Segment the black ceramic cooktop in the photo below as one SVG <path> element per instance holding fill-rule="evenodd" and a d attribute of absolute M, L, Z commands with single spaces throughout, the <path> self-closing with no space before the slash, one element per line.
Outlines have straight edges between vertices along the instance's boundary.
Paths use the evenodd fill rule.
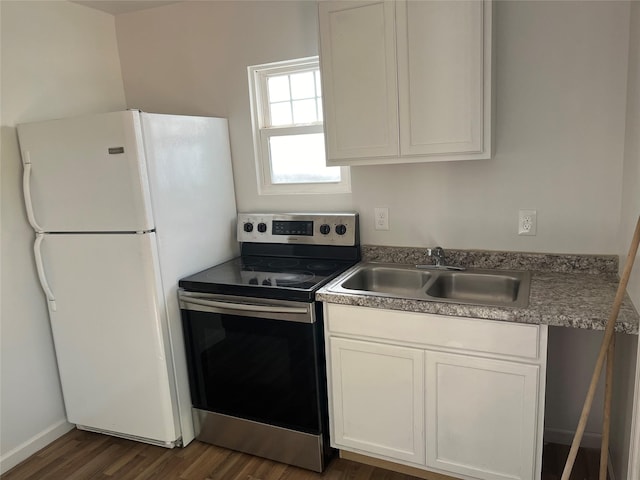
<path fill-rule="evenodd" d="M 356 261 L 325 259 L 258 256 L 242 256 L 185 278 L 179 281 L 179 286 L 189 291 L 205 293 L 212 293 L 301 301 L 314 301 L 315 291 L 342 272 L 356 263 Z"/>

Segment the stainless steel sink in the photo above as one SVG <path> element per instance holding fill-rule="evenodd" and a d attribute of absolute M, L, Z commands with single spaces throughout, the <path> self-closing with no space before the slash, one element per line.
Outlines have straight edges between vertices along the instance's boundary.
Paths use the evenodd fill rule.
<path fill-rule="evenodd" d="M 442 272 L 426 290 L 426 294 L 432 297 L 443 299 L 460 300 L 485 304 L 511 304 L 517 301 L 522 283 L 522 275 L 498 273 L 456 272 Z"/>
<path fill-rule="evenodd" d="M 467 270 L 463 271 L 421 270 L 412 265 L 384 264 L 370 262 L 357 265 L 327 286 L 328 291 L 339 293 L 348 293 L 454 303 L 496 306 L 527 307 L 529 301 L 530 273 L 525 271 L 497 270 Z"/>
<path fill-rule="evenodd" d="M 349 290 L 365 291 L 399 296 L 414 295 L 419 295 L 427 281 L 432 277 L 432 273 L 416 270 L 418 269 L 401 269 L 393 267 L 379 266 L 370 266 L 372 267 L 359 269 L 341 284 L 342 288 Z"/>

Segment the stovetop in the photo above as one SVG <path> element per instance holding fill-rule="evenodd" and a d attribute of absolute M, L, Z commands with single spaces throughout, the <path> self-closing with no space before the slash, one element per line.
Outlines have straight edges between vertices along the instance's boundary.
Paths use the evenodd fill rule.
<path fill-rule="evenodd" d="M 241 253 L 239 257 L 190 276 L 179 281 L 179 286 L 185 290 L 197 293 L 207 293 L 310 302 L 315 300 L 315 292 L 326 283 L 359 261 L 360 257 L 359 236 L 359 219 L 357 213 L 239 213 L 237 221 L 237 238 L 241 246 Z"/>
<path fill-rule="evenodd" d="M 260 256 L 248 256 L 242 256 L 182 279 L 179 283 L 180 287 L 192 292 L 209 293 L 301 301 L 314 301 L 316 290 L 357 262 L 353 260 L 345 260 Z"/>

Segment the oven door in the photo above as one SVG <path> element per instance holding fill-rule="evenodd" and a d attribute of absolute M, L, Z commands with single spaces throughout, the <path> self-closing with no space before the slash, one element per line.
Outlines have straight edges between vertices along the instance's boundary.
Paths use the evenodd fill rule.
<path fill-rule="evenodd" d="M 322 332 L 321 322 L 316 321 L 315 304 L 187 292 L 181 290 L 179 294 L 185 339 L 192 401 L 195 408 L 313 434 L 321 433 L 319 392 L 323 391 L 319 384 Z"/>

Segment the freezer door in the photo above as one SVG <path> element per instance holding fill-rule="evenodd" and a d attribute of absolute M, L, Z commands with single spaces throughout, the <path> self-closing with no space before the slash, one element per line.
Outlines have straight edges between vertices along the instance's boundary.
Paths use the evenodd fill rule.
<path fill-rule="evenodd" d="M 65 405 L 69 422 L 97 429 L 169 443 L 180 437 L 166 321 L 166 316 L 157 267 L 156 239 L 154 234 L 46 234 L 41 242 L 42 273 L 55 300 L 55 310 L 48 304 Z"/>
<path fill-rule="evenodd" d="M 18 125 L 18 132 L 24 168 L 24 193 L 29 220 L 36 231 L 53 232 L 125 232 L 148 231 L 154 228 L 151 209 L 145 158 L 140 123 L 140 113 L 135 110 Z"/>

